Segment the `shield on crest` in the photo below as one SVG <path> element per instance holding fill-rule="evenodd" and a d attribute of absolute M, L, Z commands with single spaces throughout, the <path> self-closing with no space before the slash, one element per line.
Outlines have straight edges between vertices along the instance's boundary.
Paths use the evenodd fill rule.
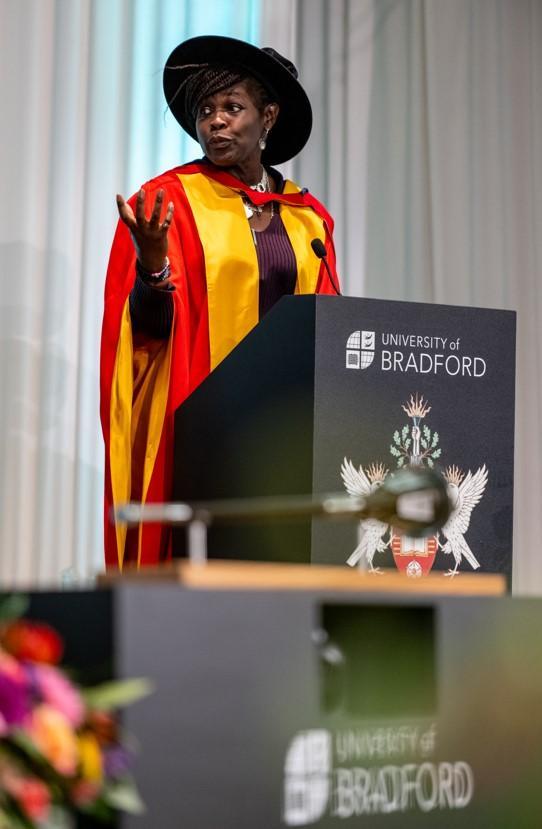
<path fill-rule="evenodd" d="M 410 577 L 418 577 L 427 575 L 431 570 L 434 563 L 437 551 L 437 536 L 432 536 L 425 538 L 414 538 L 398 534 L 393 528 L 392 530 L 391 547 L 395 563 L 399 571 Z"/>

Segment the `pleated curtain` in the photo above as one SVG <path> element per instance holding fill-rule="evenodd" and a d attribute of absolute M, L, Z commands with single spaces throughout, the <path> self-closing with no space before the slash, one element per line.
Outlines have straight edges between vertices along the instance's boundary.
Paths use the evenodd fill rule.
<path fill-rule="evenodd" d="M 514 589 L 518 593 L 542 594 L 542 567 L 537 549 L 542 491 L 542 0 L 264 0 L 262 41 L 278 40 L 296 62 L 314 105 L 315 127 L 309 146 L 290 168 L 297 179 L 324 200 L 337 221 L 337 246 L 344 290 L 351 295 L 517 310 L 517 346 Z"/>

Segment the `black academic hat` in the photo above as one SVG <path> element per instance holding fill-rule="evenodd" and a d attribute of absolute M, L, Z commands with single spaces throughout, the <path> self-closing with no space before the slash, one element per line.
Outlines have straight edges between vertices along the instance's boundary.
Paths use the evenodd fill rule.
<path fill-rule="evenodd" d="M 197 140 L 194 117 L 187 107 L 185 88 L 180 85 L 190 74 L 198 71 L 206 65 L 213 67 L 223 66 L 234 69 L 240 68 L 259 81 L 279 105 L 279 113 L 276 123 L 267 138 L 267 145 L 262 154 L 262 160 L 269 164 L 279 164 L 296 156 L 306 144 L 312 128 L 312 109 L 308 98 L 298 79 L 298 74 L 295 65 L 270 47 L 261 49 L 249 43 L 232 38 L 212 35 L 195 37 L 185 41 L 176 47 L 166 61 L 163 78 L 164 93 L 170 109 L 176 119 L 187 133 Z"/>

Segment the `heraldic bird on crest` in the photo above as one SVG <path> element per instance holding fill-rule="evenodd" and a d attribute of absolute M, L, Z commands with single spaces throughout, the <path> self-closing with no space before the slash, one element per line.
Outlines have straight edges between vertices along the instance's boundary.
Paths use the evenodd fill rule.
<path fill-rule="evenodd" d="M 384 552 L 389 545 L 389 541 L 384 544 L 383 537 L 388 529 L 388 524 L 374 519 L 365 519 L 360 522 L 361 537 L 360 542 L 348 559 L 347 564 L 353 567 L 358 564 L 362 568 L 364 558 L 371 572 L 381 573 L 381 569 L 373 567 L 373 559 L 376 552 Z M 341 468 L 341 476 L 347 491 L 350 495 L 365 498 L 381 486 L 389 471 L 382 464 L 370 464 L 365 473 L 361 465 L 357 471 L 351 462 L 344 458 Z"/>
<path fill-rule="evenodd" d="M 470 470 L 466 476 L 454 465 L 445 469 L 444 476 L 448 483 L 448 492 L 452 508 L 451 515 L 441 531 L 447 538 L 445 545 L 438 542 L 440 549 L 447 554 L 452 553 L 455 560 L 455 567 L 446 572 L 446 576 L 455 576 L 464 556 L 474 570 L 481 566 L 469 546 L 464 537 L 469 527 L 472 511 L 482 498 L 488 479 L 488 472 L 484 464 L 473 476 Z"/>

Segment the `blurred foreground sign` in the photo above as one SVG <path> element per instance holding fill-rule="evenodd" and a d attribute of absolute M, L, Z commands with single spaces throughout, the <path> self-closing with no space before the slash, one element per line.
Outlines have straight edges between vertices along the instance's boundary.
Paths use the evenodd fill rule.
<path fill-rule="evenodd" d="M 382 826 L 403 829 L 538 829 L 542 824 L 540 781 L 542 777 L 542 654 L 538 632 L 542 627 L 542 601 L 505 598 L 362 594 L 321 590 L 195 589 L 149 582 L 89 593 L 34 594 L 30 613 L 54 624 L 67 641 L 66 663 L 93 682 L 109 675 L 152 678 L 157 693 L 127 709 L 122 720 L 141 746 L 134 771 L 149 813 L 142 818 L 122 818 L 121 829 L 158 826 L 162 829 L 244 829 L 307 826 L 323 829 Z"/>

